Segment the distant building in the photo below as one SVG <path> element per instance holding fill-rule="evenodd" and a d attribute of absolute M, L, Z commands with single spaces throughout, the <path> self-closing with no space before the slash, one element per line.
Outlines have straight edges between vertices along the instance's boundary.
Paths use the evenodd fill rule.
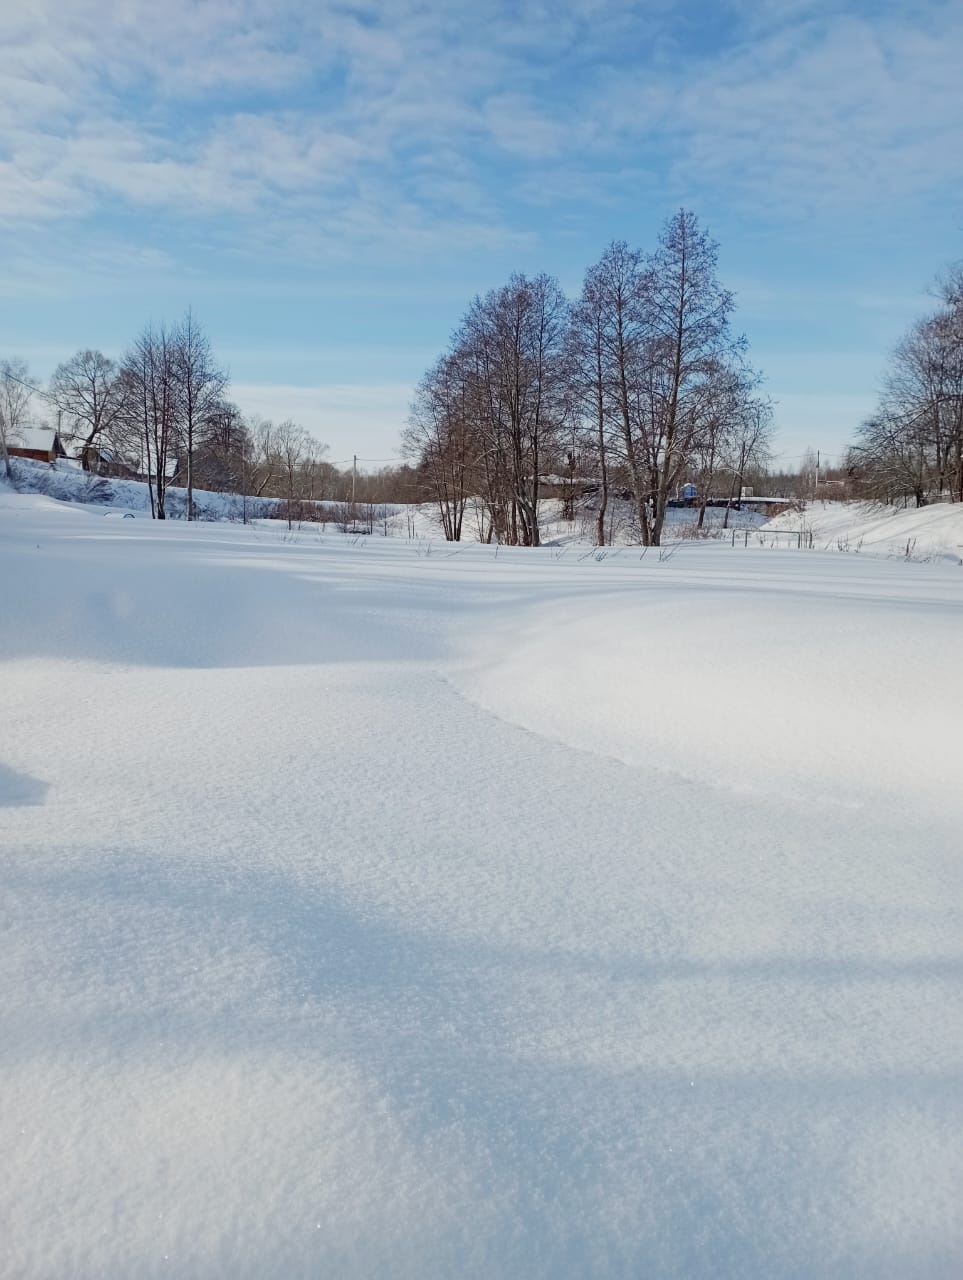
<path fill-rule="evenodd" d="M 138 474 L 135 468 L 108 447 L 90 446 L 85 450 L 90 472 L 101 477 L 129 479 L 139 479 Z"/>
<path fill-rule="evenodd" d="M 52 464 L 58 458 L 67 457 L 59 436 L 55 429 L 42 427 L 20 428 L 16 438 L 8 442 L 7 451 L 10 457 L 18 457 Z"/>

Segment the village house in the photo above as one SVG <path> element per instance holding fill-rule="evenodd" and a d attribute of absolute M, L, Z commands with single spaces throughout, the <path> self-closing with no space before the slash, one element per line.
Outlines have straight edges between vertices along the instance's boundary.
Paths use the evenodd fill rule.
<path fill-rule="evenodd" d="M 62 458 L 67 456 L 60 439 L 58 432 L 51 428 L 42 427 L 20 428 L 16 437 L 8 442 L 7 452 L 10 456 L 53 464 L 57 458 Z"/>

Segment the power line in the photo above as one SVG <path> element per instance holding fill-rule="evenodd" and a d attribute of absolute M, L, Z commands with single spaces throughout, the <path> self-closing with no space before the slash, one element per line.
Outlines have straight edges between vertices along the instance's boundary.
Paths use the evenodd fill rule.
<path fill-rule="evenodd" d="M 55 404 L 56 402 L 53 397 L 47 392 L 23 380 L 15 375 L 7 369 L 4 372 L 3 376 L 29 390 L 33 393 Z"/>
<path fill-rule="evenodd" d="M 380 458 L 376 459 L 372 458 L 352 457 L 344 459 L 337 459 L 323 460 L 334 466 L 343 465 L 353 465 L 354 462 L 363 463 L 398 463 L 402 460 L 398 457 Z"/>

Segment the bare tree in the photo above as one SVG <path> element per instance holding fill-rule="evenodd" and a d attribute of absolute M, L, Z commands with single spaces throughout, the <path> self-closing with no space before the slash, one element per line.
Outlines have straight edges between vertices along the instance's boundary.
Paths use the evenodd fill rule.
<path fill-rule="evenodd" d="M 638 409 L 642 399 L 645 341 L 643 300 L 645 284 L 644 256 L 622 240 L 609 245 L 598 262 L 587 273 L 583 302 L 588 298 L 596 316 L 600 402 L 595 411 L 609 452 L 625 467 L 631 484 L 642 543 L 648 545 L 651 540 L 649 505 L 652 486 L 642 439 L 638 429 Z"/>
<path fill-rule="evenodd" d="M 731 460 L 733 453 L 739 451 L 735 443 L 749 414 L 749 402 L 757 379 L 748 369 L 720 364 L 703 387 L 701 416 L 701 426 L 694 444 L 693 461 L 698 482 L 698 510 L 697 528 L 703 528 L 708 504 L 718 475 Z M 751 448 L 736 470 L 743 476 L 750 463 Z"/>
<path fill-rule="evenodd" d="M 494 502 L 493 525 L 502 524 L 501 532 L 511 544 L 540 545 L 538 509 L 540 470 L 544 454 L 553 451 L 568 408 L 565 348 L 567 325 L 567 303 L 556 281 L 544 274 L 531 279 L 514 274 L 506 286 L 474 301 L 460 329 L 459 354 L 474 387 L 473 416 Z M 508 503 L 503 502 L 495 486 L 502 488 Z"/>
<path fill-rule="evenodd" d="M 308 501 L 316 503 L 332 499 L 335 495 L 340 475 L 336 467 L 326 459 L 328 446 L 310 438 L 309 449 L 300 467 L 300 484 L 303 496 Z"/>
<path fill-rule="evenodd" d="M 157 327 L 147 325 L 123 361 L 123 373 L 128 383 L 131 420 L 136 423 L 143 441 L 147 480 L 150 494 L 152 517 L 166 519 L 166 490 L 178 444 L 180 421 L 180 383 L 177 372 L 177 346 L 175 334 L 163 324 Z"/>
<path fill-rule="evenodd" d="M 911 496 L 918 507 L 933 499 L 948 498 L 963 502 L 963 269 L 945 279 L 940 290 L 941 304 L 934 313 L 916 322 L 895 348 L 884 381 L 883 392 L 876 412 L 861 427 L 850 460 L 851 472 L 860 479 L 864 491 L 887 501 L 905 501 Z"/>
<path fill-rule="evenodd" d="M 605 524 L 609 498 L 609 473 L 608 444 L 611 425 L 612 396 L 610 392 L 611 360 L 607 287 L 604 261 L 586 273 L 581 296 L 572 309 L 569 336 L 570 379 L 575 405 L 573 417 L 583 428 L 581 435 L 586 448 L 595 458 L 599 482 L 596 516 L 596 545 L 605 546 Z"/>
<path fill-rule="evenodd" d="M 196 446 L 203 433 L 212 426 L 221 409 L 228 382 L 227 375 L 215 362 L 209 339 L 190 308 L 171 336 L 174 353 L 174 367 L 178 385 L 181 425 L 186 463 L 187 519 L 193 520 L 194 459 Z"/>
<path fill-rule="evenodd" d="M 717 280 L 717 248 L 692 213 L 682 209 L 664 226 L 656 252 L 646 255 L 622 241 L 613 242 L 586 275 L 580 298 L 571 311 L 554 279 L 513 275 L 506 286 L 473 301 L 444 359 L 429 372 L 416 400 L 406 439 L 409 454 L 444 478 L 443 503 L 452 478 L 439 468 L 456 460 L 486 504 L 483 537 L 539 545 L 538 497 L 542 466 L 551 461 L 568 471 L 570 504 L 576 470 L 587 463 L 596 467 L 600 483 L 595 540 L 603 544 L 612 475 L 627 475 L 644 545 L 660 542 L 668 503 L 681 478 L 699 460 L 713 472 L 724 430 L 738 425 L 737 399 L 725 392 L 725 381 L 739 365 L 744 342 L 729 332 L 734 298 Z M 458 390 L 457 413 L 447 392 Z M 452 433 L 456 421 L 467 445 Z"/>
<path fill-rule="evenodd" d="M 660 544 L 668 501 L 698 441 L 698 432 L 703 423 L 704 387 L 720 366 L 740 352 L 744 343 L 730 335 L 729 324 L 734 304 L 733 295 L 720 284 L 717 273 L 718 245 L 702 230 L 694 213 L 681 208 L 664 226 L 658 248 L 647 263 L 642 300 L 645 366 L 639 409 L 638 430 L 649 473 L 652 503 L 651 542 Z"/>
<path fill-rule="evenodd" d="M 773 417 L 771 403 L 767 400 L 756 398 L 745 398 L 742 404 L 729 439 L 729 455 L 728 462 L 732 475 L 732 480 L 723 525 L 727 529 L 733 502 L 737 496 L 741 498 L 747 469 L 751 466 L 762 467 L 768 459 L 772 432 Z"/>
<path fill-rule="evenodd" d="M 285 482 L 288 529 L 292 528 L 296 493 L 300 496 L 298 485 L 299 471 L 304 461 L 309 455 L 312 442 L 311 438 L 305 430 L 290 420 L 285 420 L 276 427 L 274 433 L 274 442 L 280 462 Z"/>
<path fill-rule="evenodd" d="M 16 441 L 20 432 L 28 421 L 32 390 L 29 384 L 29 371 L 26 362 L 18 358 L 0 360 L 0 453 L 6 477 L 10 479 L 12 472 L 8 449 L 10 444 Z"/>
<path fill-rule="evenodd" d="M 459 359 L 450 355 L 441 358 L 425 376 L 416 393 L 403 439 L 403 453 L 417 463 L 438 507 L 446 541 L 460 541 L 464 515 L 475 473 L 473 454 L 481 445 L 473 436 L 470 423 L 470 395 Z"/>
<path fill-rule="evenodd" d="M 276 444 L 276 433 L 277 429 L 272 421 L 255 416 L 251 416 L 247 423 L 251 444 L 247 473 L 245 477 L 245 492 L 257 497 L 275 493 L 275 488 L 282 475 L 282 463 Z"/>
<path fill-rule="evenodd" d="M 194 477 L 201 487 L 212 491 L 240 493 L 246 490 L 245 481 L 249 472 L 252 447 L 251 435 L 238 407 L 226 400 L 211 408 L 206 417 L 203 438 L 195 442 L 193 470 Z"/>
<path fill-rule="evenodd" d="M 50 383 L 50 398 L 62 415 L 61 429 L 66 438 L 79 441 L 81 448 L 80 458 L 83 469 L 88 472 L 97 459 L 103 442 L 114 448 L 120 445 L 126 435 L 130 417 L 126 394 L 128 384 L 113 361 L 99 351 L 84 348 L 56 368 Z"/>
<path fill-rule="evenodd" d="M 544 274 L 531 279 L 514 274 L 507 285 L 474 300 L 452 340 L 450 351 L 430 370 L 417 394 L 405 439 L 407 456 L 417 461 L 440 506 L 448 537 L 459 537 L 470 484 L 476 488 L 485 505 L 483 538 L 535 546 L 540 544 L 538 504 L 542 461 L 555 455 L 559 435 L 570 405 L 566 355 L 567 303 L 556 282 Z"/>

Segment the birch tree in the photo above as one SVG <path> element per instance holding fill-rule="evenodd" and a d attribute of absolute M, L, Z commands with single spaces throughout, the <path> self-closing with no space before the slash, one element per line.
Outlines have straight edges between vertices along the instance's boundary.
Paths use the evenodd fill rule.
<path fill-rule="evenodd" d="M 554 450 L 568 404 L 565 351 L 568 305 L 556 281 L 545 274 L 531 279 L 515 274 L 506 286 L 474 301 L 462 325 L 460 349 L 473 374 L 477 431 L 490 474 L 506 483 L 508 500 L 506 540 L 514 544 L 540 546 L 538 505 L 540 469 L 545 454 Z"/>
<path fill-rule="evenodd" d="M 12 474 L 8 447 L 17 440 L 20 429 L 27 424 L 32 393 L 29 383 L 29 371 L 26 362 L 18 358 L 0 360 L 0 454 L 5 476 L 9 479 Z"/>
<path fill-rule="evenodd" d="M 163 325 L 156 327 L 148 324 L 140 334 L 123 362 L 123 375 L 127 381 L 130 397 L 130 416 L 143 442 L 152 516 L 160 521 L 166 518 L 166 491 L 172 463 L 176 458 L 180 420 L 180 382 L 177 370 L 177 345 L 175 333 Z"/>
<path fill-rule="evenodd" d="M 600 264 L 586 273 L 581 296 L 572 308 L 569 335 L 569 366 L 575 418 L 582 426 L 582 439 L 587 453 L 594 457 L 599 481 L 595 536 L 596 546 L 605 546 L 605 526 L 609 497 L 609 436 L 611 428 L 611 397 L 609 393 L 610 353 L 608 349 L 606 279 Z"/>
<path fill-rule="evenodd" d="M 651 482 L 637 425 L 642 384 L 644 337 L 642 301 L 644 292 L 645 272 L 642 254 L 623 241 L 614 241 L 604 252 L 599 262 L 589 269 L 583 289 L 582 307 L 588 306 L 595 334 L 589 344 L 596 349 L 597 366 L 593 376 L 598 379 L 595 410 L 597 426 L 606 442 L 612 442 L 629 475 L 642 543 L 648 545 L 651 540 L 649 509 Z"/>
<path fill-rule="evenodd" d="M 186 513 L 188 521 L 194 518 L 193 488 L 195 450 L 205 431 L 211 427 L 221 409 L 227 387 L 227 375 L 216 363 L 208 336 L 195 317 L 192 308 L 188 310 L 172 335 L 175 374 L 177 379 L 186 472 Z"/>
<path fill-rule="evenodd" d="M 732 359 L 745 344 L 730 334 L 730 319 L 734 306 L 734 296 L 719 283 L 717 268 L 718 246 L 701 228 L 695 214 L 682 208 L 664 226 L 656 252 L 649 259 L 643 280 L 642 313 L 644 371 L 638 418 L 639 443 L 646 460 L 652 505 L 650 535 L 653 546 L 660 543 L 668 501 L 684 472 L 698 438 L 705 387 L 720 365 Z"/>

